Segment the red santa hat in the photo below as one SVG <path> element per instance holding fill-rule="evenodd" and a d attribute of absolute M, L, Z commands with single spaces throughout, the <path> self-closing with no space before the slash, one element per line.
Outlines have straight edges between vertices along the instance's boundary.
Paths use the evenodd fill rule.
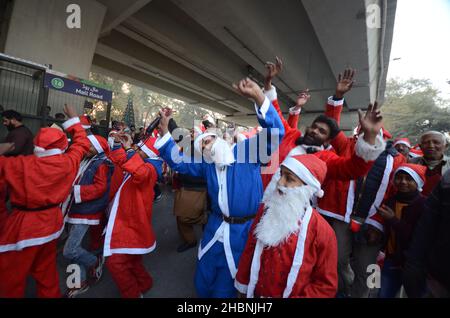
<path fill-rule="evenodd" d="M 55 155 L 64 153 L 68 146 L 68 141 L 65 133 L 59 129 L 53 128 L 41 128 L 38 133 L 33 139 L 34 147 L 34 154 L 39 157 L 43 157 Z"/>
<path fill-rule="evenodd" d="M 321 188 L 321 185 L 324 181 L 326 176 L 327 168 L 325 162 L 320 159 L 316 156 L 311 154 L 307 154 L 305 155 L 299 155 L 286 158 L 282 164 L 282 165 L 289 169 L 299 177 L 306 185 L 310 186 L 316 190 L 315 195 L 320 198 L 325 194 Z"/>
<path fill-rule="evenodd" d="M 399 171 L 401 171 L 405 172 L 411 176 L 416 183 L 418 187 L 418 191 L 420 191 L 421 192 L 425 182 L 426 178 L 426 167 L 421 165 L 415 164 L 410 164 L 404 163 L 406 164 L 402 164 L 395 172 L 395 176 Z"/>
<path fill-rule="evenodd" d="M 414 147 L 410 149 L 409 155 L 411 158 L 422 157 L 423 157 L 423 153 L 422 150 L 421 150 L 419 145 L 415 145 Z"/>
<path fill-rule="evenodd" d="M 150 158 L 155 158 L 159 157 L 159 152 L 157 148 L 155 147 L 155 143 L 157 139 L 153 137 L 150 137 L 145 140 L 146 141 L 141 141 L 136 145 Z"/>
<path fill-rule="evenodd" d="M 91 127 L 92 122 L 91 121 L 87 115 L 81 115 L 80 117 L 79 115 L 80 122 L 82 126 L 83 129 L 90 129 Z"/>
<path fill-rule="evenodd" d="M 110 149 L 108 143 L 108 142 L 104 137 L 97 135 L 88 135 L 87 137 L 90 141 L 93 146 L 96 150 L 98 154 L 104 153 L 108 154 Z"/>
<path fill-rule="evenodd" d="M 393 145 L 394 147 L 399 144 L 401 144 L 405 145 L 409 148 L 411 148 L 411 144 L 408 138 L 396 138 Z"/>

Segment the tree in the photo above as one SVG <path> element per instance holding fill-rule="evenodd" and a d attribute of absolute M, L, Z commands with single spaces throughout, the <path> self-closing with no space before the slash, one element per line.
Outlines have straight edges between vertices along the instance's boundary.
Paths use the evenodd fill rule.
<path fill-rule="evenodd" d="M 417 143 L 420 136 L 423 132 L 430 130 L 435 130 L 447 133 L 450 129 L 449 123 L 450 121 L 450 101 L 439 98 L 439 91 L 433 87 L 430 80 L 426 79 L 417 79 L 411 78 L 407 80 L 393 79 L 389 80 L 386 87 L 386 98 L 382 110 L 384 119 L 385 127 L 391 132 L 394 137 L 409 137 L 412 143 Z"/>

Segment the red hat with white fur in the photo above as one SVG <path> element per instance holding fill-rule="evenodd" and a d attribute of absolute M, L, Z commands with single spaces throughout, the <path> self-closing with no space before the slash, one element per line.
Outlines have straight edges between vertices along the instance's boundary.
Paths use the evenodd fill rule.
<path fill-rule="evenodd" d="M 34 154 L 39 157 L 43 157 L 61 154 L 64 153 L 68 146 L 68 141 L 65 133 L 59 129 L 53 128 L 41 128 L 38 133 L 33 139 L 34 147 Z"/>
<path fill-rule="evenodd" d="M 396 138 L 393 145 L 394 147 L 399 144 L 401 144 L 405 145 L 409 148 L 411 148 L 411 144 L 409 139 L 407 138 Z"/>
<path fill-rule="evenodd" d="M 323 161 L 316 156 L 311 154 L 307 154 L 305 155 L 301 155 L 289 157 L 285 159 L 282 165 L 289 169 L 299 177 L 306 185 L 310 186 L 316 190 L 315 195 L 320 198 L 323 197 L 324 193 L 321 186 L 325 179 L 327 171 L 327 167 L 324 161 Z"/>
<path fill-rule="evenodd" d="M 159 157 L 159 152 L 157 148 L 155 147 L 155 143 L 157 139 L 153 137 L 149 137 L 145 142 L 141 141 L 136 145 L 150 158 L 155 158 Z"/>
<path fill-rule="evenodd" d="M 426 167 L 421 165 L 415 164 L 410 164 L 404 163 L 406 164 L 402 164 L 395 172 L 395 176 L 399 171 L 401 171 L 405 172 L 411 176 L 416 183 L 418 187 L 418 191 L 420 191 L 421 192 L 425 182 L 426 178 Z"/>
<path fill-rule="evenodd" d="M 99 154 L 103 153 L 108 154 L 110 150 L 107 140 L 103 137 L 98 135 L 88 135 L 87 137 L 90 141 L 93 146 L 96 150 L 98 154 Z"/>
<path fill-rule="evenodd" d="M 90 129 L 91 127 L 91 123 L 92 125 L 91 121 L 87 115 L 81 115 L 80 117 L 79 115 L 80 122 L 82 126 L 83 129 Z"/>

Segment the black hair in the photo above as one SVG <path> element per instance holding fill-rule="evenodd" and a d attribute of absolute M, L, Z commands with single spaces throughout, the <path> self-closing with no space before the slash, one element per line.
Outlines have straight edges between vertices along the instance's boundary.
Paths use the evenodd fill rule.
<path fill-rule="evenodd" d="M 16 119 L 17 121 L 22 122 L 23 118 L 21 114 L 19 112 L 12 110 L 6 110 L 1 113 L 1 116 L 10 120 L 12 119 Z"/>
<path fill-rule="evenodd" d="M 313 124 L 317 122 L 324 123 L 329 127 L 330 131 L 330 139 L 331 139 L 335 138 L 340 131 L 339 125 L 337 124 L 336 120 L 323 114 L 321 114 L 314 119 Z"/>

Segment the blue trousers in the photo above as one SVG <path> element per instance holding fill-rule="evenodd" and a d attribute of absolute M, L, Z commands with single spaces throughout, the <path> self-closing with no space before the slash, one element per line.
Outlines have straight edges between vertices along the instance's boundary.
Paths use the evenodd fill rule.
<path fill-rule="evenodd" d="M 378 297 L 381 298 L 395 298 L 401 287 L 403 282 L 402 279 L 402 269 L 394 265 L 392 261 L 388 259 L 385 259 L 382 271 L 381 272 L 381 286 Z"/>
<path fill-rule="evenodd" d="M 227 262 L 223 244 L 220 242 L 216 242 L 200 260 L 198 260 L 195 276 L 195 285 L 198 296 L 202 298 L 233 298 L 237 297 L 237 292 L 234 286 L 234 280 L 231 275 Z"/>

